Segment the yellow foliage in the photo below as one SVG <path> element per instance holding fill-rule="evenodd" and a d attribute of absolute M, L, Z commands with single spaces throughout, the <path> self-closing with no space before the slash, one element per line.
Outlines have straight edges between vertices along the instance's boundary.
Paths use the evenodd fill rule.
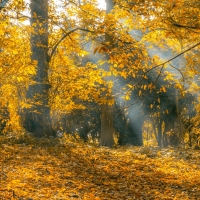
<path fill-rule="evenodd" d="M 166 62 L 161 66 L 162 60 L 159 53 L 151 57 L 149 51 L 155 47 L 164 52 L 169 50 L 173 55 L 177 55 L 193 44 L 199 42 L 199 24 L 200 18 L 199 13 L 199 5 L 197 0 L 188 1 L 184 0 L 166 2 L 165 0 L 156 1 L 148 0 L 144 1 L 140 0 L 135 3 L 123 0 L 116 0 L 113 10 L 107 14 L 105 10 L 98 8 L 98 1 L 94 0 L 84 1 L 80 3 L 69 1 L 60 0 L 59 5 L 54 1 L 49 1 L 49 25 L 48 35 L 49 43 L 47 47 L 41 43 L 37 43 L 37 47 L 47 49 L 50 59 L 48 71 L 48 80 L 43 81 L 50 83 L 51 87 L 49 91 L 49 104 L 51 111 L 62 114 L 69 113 L 77 109 L 85 109 L 84 102 L 93 102 L 101 104 L 106 103 L 113 104 L 113 83 L 109 82 L 114 76 L 120 76 L 121 79 L 138 78 L 148 79 L 148 73 L 152 70 L 164 66 L 166 70 L 170 62 Z M 0 12 L 0 92 L 1 96 L 0 101 L 0 106 L 10 108 L 9 112 L 13 112 L 13 116 L 22 111 L 21 109 L 29 108 L 32 105 L 26 99 L 26 91 L 29 86 L 38 82 L 32 82 L 37 70 L 37 61 L 31 61 L 30 38 L 33 28 L 23 22 L 26 17 L 21 13 L 29 8 L 25 1 L 17 0 L 19 1 L 9 1 L 5 12 Z M 184 76 L 189 80 L 199 74 L 199 45 L 187 52 L 182 55 L 185 63 L 178 62 Z M 143 84 L 142 89 L 146 91 L 151 90 L 156 87 L 154 83 Z M 176 79 L 173 73 L 166 72 L 165 80 L 173 82 Z M 194 83 L 189 89 L 198 93 L 199 86 Z M 130 92 L 138 88 L 131 84 L 127 84 L 124 88 L 128 87 Z M 182 90 L 182 85 L 177 81 L 175 88 Z M 160 92 L 166 93 L 166 86 L 161 86 Z M 44 26 L 38 20 L 33 26 Z M 130 95 L 124 95 L 125 100 L 130 100 Z M 144 94 L 141 89 L 138 93 L 140 97 Z M 43 34 L 44 30 L 40 29 L 39 33 Z M 13 120 L 18 118 L 13 117 Z"/>

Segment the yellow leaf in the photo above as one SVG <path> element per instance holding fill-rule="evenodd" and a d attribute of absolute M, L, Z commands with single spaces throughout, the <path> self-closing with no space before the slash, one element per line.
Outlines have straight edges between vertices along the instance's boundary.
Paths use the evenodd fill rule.
<path fill-rule="evenodd" d="M 122 71 L 121 74 L 121 76 L 125 78 L 126 80 L 127 76 L 127 75 L 125 71 Z"/>
<path fill-rule="evenodd" d="M 17 81 L 19 82 L 23 81 L 23 78 L 21 77 L 17 77 Z"/>
<path fill-rule="evenodd" d="M 125 98 L 125 100 L 130 100 L 130 99 L 129 95 L 126 95 Z"/>
<path fill-rule="evenodd" d="M 128 87 L 132 89 L 134 87 L 132 85 L 128 84 L 127 85 Z"/>
<path fill-rule="evenodd" d="M 166 89 L 163 85 L 163 87 L 161 87 L 160 91 L 166 93 Z"/>
<path fill-rule="evenodd" d="M 13 180 L 11 181 L 13 184 L 17 184 L 21 182 L 20 180 Z"/>
<path fill-rule="evenodd" d="M 16 50 L 14 50 L 12 51 L 14 55 L 17 55 L 18 53 L 18 51 Z"/>

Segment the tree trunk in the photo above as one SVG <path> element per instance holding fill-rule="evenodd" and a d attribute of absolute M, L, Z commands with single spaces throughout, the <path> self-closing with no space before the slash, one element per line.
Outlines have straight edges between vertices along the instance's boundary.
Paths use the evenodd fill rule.
<path fill-rule="evenodd" d="M 112 107 L 107 105 L 103 105 L 102 108 L 101 125 L 101 133 L 100 142 L 100 146 L 112 147 L 114 143 L 113 134 L 113 109 Z"/>
<path fill-rule="evenodd" d="M 156 121 L 153 121 L 153 132 L 157 141 L 158 141 L 158 134 L 156 128 L 156 124 L 157 126 Z"/>
<path fill-rule="evenodd" d="M 178 121 L 179 128 L 178 139 L 178 145 L 181 143 L 183 135 L 182 124 L 182 123 L 179 111 L 179 101 L 178 103 L 179 97 L 179 92 L 177 88 L 176 91 L 176 98 L 175 96 L 176 102 L 176 110 Z"/>
<path fill-rule="evenodd" d="M 100 144 L 100 146 L 103 146 L 112 147 L 114 143 L 113 132 L 113 108 L 114 107 L 107 104 L 102 106 L 101 124 Z M 112 9 L 114 5 L 113 1 L 111 0 L 106 0 L 106 13 L 109 13 Z M 106 33 L 105 36 L 105 42 L 109 42 L 111 46 L 112 45 L 113 45 L 112 37 L 110 35 Z M 105 70 L 109 70 L 109 66 L 107 64 L 104 67 Z M 106 58 L 109 59 L 109 57 L 110 56 L 106 55 Z M 107 81 L 109 81 L 109 78 L 107 78 Z"/>
<path fill-rule="evenodd" d="M 31 14 L 31 26 L 33 29 L 31 36 L 31 42 L 32 60 L 37 61 L 37 71 L 34 79 L 35 83 L 34 85 L 29 85 L 28 92 L 27 96 L 33 108 L 26 110 L 25 123 L 25 128 L 36 136 L 40 137 L 45 136 L 49 136 L 56 135 L 52 128 L 52 125 L 50 115 L 50 109 L 48 105 L 48 93 L 50 86 L 48 80 L 48 66 L 49 62 L 48 49 L 48 0 L 42 0 L 38 1 L 34 0 L 31 0 L 30 6 Z"/>
<path fill-rule="evenodd" d="M 158 121 L 158 146 L 160 146 L 161 148 L 162 144 L 162 121 L 160 118 Z"/>
<path fill-rule="evenodd" d="M 162 142 L 163 146 L 164 147 L 168 147 L 167 135 L 166 128 L 166 122 L 165 124 L 165 128 L 163 132 Z"/>

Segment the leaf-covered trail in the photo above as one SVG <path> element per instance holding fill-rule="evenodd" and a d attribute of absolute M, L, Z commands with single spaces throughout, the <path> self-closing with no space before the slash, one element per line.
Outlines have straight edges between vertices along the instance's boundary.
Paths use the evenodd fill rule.
<path fill-rule="evenodd" d="M 153 199 L 165 199 L 196 200 L 200 199 L 200 157 L 199 152 L 194 150 L 186 151 L 175 151 L 171 149 L 160 150 L 155 148 L 135 147 L 127 147 L 111 149 L 95 147 L 78 143 L 59 144 L 51 145 L 47 142 L 38 144 L 0 144 L 0 200 L 16 199 L 25 200 L 29 199 L 38 200 L 52 199 L 61 200 L 76 199 L 95 200 L 114 199 L 119 200 L 123 199 L 127 200 L 138 199 L 144 200 Z"/>

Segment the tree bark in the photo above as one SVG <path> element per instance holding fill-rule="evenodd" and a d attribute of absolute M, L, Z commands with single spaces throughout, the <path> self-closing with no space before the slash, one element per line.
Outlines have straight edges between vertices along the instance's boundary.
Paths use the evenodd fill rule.
<path fill-rule="evenodd" d="M 114 132 L 113 123 L 113 106 L 111 106 L 107 104 L 106 104 L 102 106 L 101 124 L 100 144 L 100 146 L 112 147 L 114 145 L 113 130 Z M 106 0 L 106 13 L 108 13 L 113 9 L 114 3 L 112 0 Z M 112 38 L 107 32 L 105 35 L 105 42 L 109 42 L 111 46 L 113 43 Z M 108 71 L 109 69 L 109 67 L 107 63 L 105 67 L 104 65 L 104 69 Z M 109 57 L 110 56 L 106 55 L 106 59 L 109 59 Z M 109 79 L 110 78 L 106 78 L 107 82 Z"/>
<path fill-rule="evenodd" d="M 158 146 L 160 146 L 161 148 L 162 144 L 162 120 L 160 119 L 158 119 Z"/>
<path fill-rule="evenodd" d="M 113 110 L 112 106 L 104 105 L 102 107 L 101 125 L 101 133 L 100 142 L 100 146 L 112 147 L 114 143 L 113 132 L 114 131 L 113 126 Z"/>
<path fill-rule="evenodd" d="M 31 27 L 33 28 L 30 40 L 31 40 L 32 61 L 33 60 L 37 61 L 37 71 L 34 80 L 35 84 L 29 86 L 28 91 L 27 97 L 31 104 L 32 108 L 26 110 L 25 121 L 24 125 L 27 130 L 31 132 L 36 136 L 40 137 L 45 136 L 50 136 L 55 135 L 54 129 L 53 131 L 52 126 L 50 115 L 50 109 L 48 105 L 48 93 L 50 86 L 48 80 L 48 67 L 49 63 L 48 48 L 48 0 L 42 0 L 38 1 L 34 0 L 31 0 L 30 6 L 31 14 Z"/>
<path fill-rule="evenodd" d="M 178 89 L 176 89 L 176 93 L 175 96 L 176 94 L 175 100 L 176 98 L 176 110 L 179 127 L 178 140 L 178 145 L 181 143 L 182 137 L 183 136 L 182 123 L 179 111 L 179 104 L 178 99 L 179 101 L 179 93 Z"/>

